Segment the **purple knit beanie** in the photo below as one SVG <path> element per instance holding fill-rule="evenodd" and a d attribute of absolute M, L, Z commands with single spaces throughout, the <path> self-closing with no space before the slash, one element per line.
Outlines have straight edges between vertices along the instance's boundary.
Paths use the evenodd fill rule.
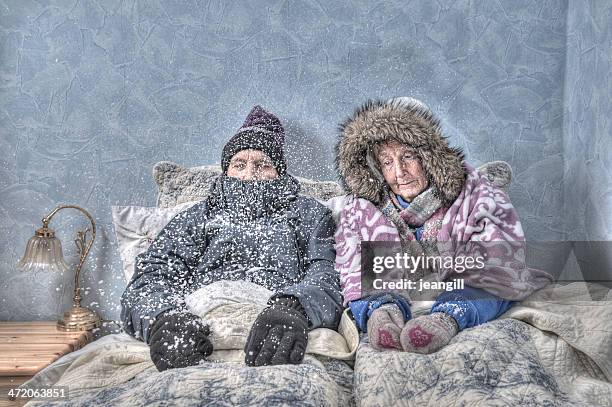
<path fill-rule="evenodd" d="M 266 111 L 261 106 L 256 105 L 251 110 L 243 124 L 238 130 L 236 134 L 228 141 L 223 150 L 221 160 L 222 171 L 226 174 L 231 158 L 237 153 L 246 149 L 251 149 L 260 150 L 270 157 L 279 175 L 284 175 L 286 171 L 286 163 L 283 150 L 284 144 L 284 129 L 279 119 L 274 115 Z"/>

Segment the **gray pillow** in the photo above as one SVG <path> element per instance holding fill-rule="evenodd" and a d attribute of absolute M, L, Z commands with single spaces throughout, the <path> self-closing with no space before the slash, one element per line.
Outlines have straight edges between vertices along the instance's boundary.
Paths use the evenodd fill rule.
<path fill-rule="evenodd" d="M 163 208 L 169 208 L 183 203 L 203 200 L 207 196 L 213 182 L 222 172 L 220 166 L 216 165 L 187 168 L 175 163 L 167 161 L 163 161 L 153 165 L 153 176 L 158 188 L 157 206 Z M 318 181 L 297 177 L 300 182 L 302 194 L 324 201 L 336 196 L 344 195 L 344 190 L 334 181 Z M 478 167 L 479 172 L 485 175 L 491 183 L 507 192 L 512 178 L 512 171 L 510 165 L 503 161 L 493 161 Z"/>
<path fill-rule="evenodd" d="M 477 168 L 480 173 L 486 176 L 491 183 L 495 186 L 507 192 L 512 180 L 512 169 L 509 163 L 502 161 L 493 161 L 484 164 Z"/>
<path fill-rule="evenodd" d="M 222 172 L 219 165 L 187 168 L 175 163 L 167 161 L 162 161 L 153 166 L 153 176 L 158 188 L 157 206 L 161 208 L 168 208 L 182 203 L 203 200 L 208 194 L 211 186 L 214 181 Z M 297 177 L 301 185 L 301 194 L 325 201 L 332 197 L 345 194 L 343 190 L 335 181 L 318 181 Z"/>

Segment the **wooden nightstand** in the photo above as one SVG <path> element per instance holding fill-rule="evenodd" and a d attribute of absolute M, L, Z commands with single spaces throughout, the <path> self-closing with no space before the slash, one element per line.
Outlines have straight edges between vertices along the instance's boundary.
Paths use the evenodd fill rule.
<path fill-rule="evenodd" d="M 72 332 L 59 331 L 56 327 L 57 321 L 35 321 L 33 322 L 0 322 L 0 386 L 3 390 L 3 397 L 0 401 L 0 406 L 7 405 L 21 405 L 17 402 L 12 402 L 7 399 L 5 389 L 19 386 L 45 367 L 62 356 L 80 348 L 92 340 L 92 335 L 90 331 Z"/>

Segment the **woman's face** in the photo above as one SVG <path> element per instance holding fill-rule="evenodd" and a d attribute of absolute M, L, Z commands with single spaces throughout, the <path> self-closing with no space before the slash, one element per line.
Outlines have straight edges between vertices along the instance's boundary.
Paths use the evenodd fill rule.
<path fill-rule="evenodd" d="M 414 150 L 403 144 L 396 141 L 389 141 L 378 146 L 376 156 L 384 178 L 392 191 L 396 194 L 401 196 L 405 201 L 410 202 L 428 187 L 428 179 Z"/>

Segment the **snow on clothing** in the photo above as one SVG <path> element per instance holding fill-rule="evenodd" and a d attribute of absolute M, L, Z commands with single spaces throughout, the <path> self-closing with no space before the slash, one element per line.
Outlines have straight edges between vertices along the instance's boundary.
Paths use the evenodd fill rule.
<path fill-rule="evenodd" d="M 235 134 L 226 144 L 222 152 L 221 161 L 221 165 L 223 173 L 227 173 L 230 161 L 235 154 L 244 149 L 253 149 L 261 151 L 269 157 L 274 165 L 279 175 L 285 175 L 287 166 L 283 150 L 285 137 L 284 136 L 284 129 L 279 119 L 273 114 L 268 112 L 260 106 L 256 104 L 252 109 L 242 125 Z"/>
<path fill-rule="evenodd" d="M 243 181 L 223 175 L 215 181 L 208 199 L 178 214 L 160 233 L 147 251 L 137 257 L 134 275 L 121 298 L 122 308 L 121 316 L 125 331 L 148 342 L 150 322 L 164 310 L 184 307 L 184 296 L 205 285 L 220 280 L 247 280 L 277 292 L 273 298 L 281 296 L 294 296 L 298 298 L 308 317 L 311 330 L 318 327 L 336 328 L 342 311 L 338 274 L 334 269 L 333 233 L 335 226 L 329 210 L 313 199 L 298 195 L 299 183 L 288 174 L 277 179 L 268 181 Z"/>
<path fill-rule="evenodd" d="M 477 307 L 465 307 L 462 312 L 467 313 L 462 323 L 466 326 L 475 321 L 482 323 L 498 315 L 498 311 L 509 305 L 503 300 L 520 300 L 552 281 L 548 273 L 528 268 L 524 261 L 524 234 L 516 212 L 505 192 L 493 186 L 486 178 L 465 162 L 461 151 L 448 146 L 437 120 L 428 108 L 407 98 L 397 98 L 386 102 L 368 102 L 341 125 L 341 136 L 336 148 L 336 165 L 344 187 L 350 194 L 346 197 L 336 233 L 336 267 L 339 271 L 345 304 L 351 306 L 353 301 L 365 300 L 370 313 L 384 302 L 377 300 L 372 308 L 369 298 L 362 298 L 361 281 L 361 241 L 381 241 L 400 242 L 403 250 L 414 256 L 425 255 L 457 255 L 464 247 L 456 242 L 495 242 L 488 253 L 493 255 L 486 260 L 484 270 L 469 270 L 463 273 L 443 268 L 435 270 L 439 281 L 463 278 L 467 287 L 477 288 L 499 298 L 484 312 Z M 429 181 L 429 188 L 414 199 L 405 209 L 391 192 L 378 167 L 372 150 L 375 145 L 394 140 L 413 148 Z M 463 293 L 455 291 L 453 299 L 458 301 Z M 440 246 L 435 242 L 451 242 Z M 422 230 L 418 240 L 416 232 Z"/>

